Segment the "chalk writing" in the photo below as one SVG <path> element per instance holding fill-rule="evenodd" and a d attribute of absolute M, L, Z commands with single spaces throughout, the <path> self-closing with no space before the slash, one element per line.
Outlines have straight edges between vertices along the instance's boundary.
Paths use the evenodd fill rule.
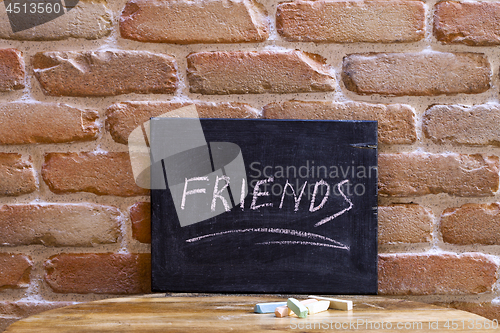
<path fill-rule="evenodd" d="M 312 198 L 309 207 L 309 212 L 313 213 L 322 209 L 327 203 L 330 193 L 330 185 L 322 179 L 315 183 Z M 225 198 L 222 194 L 228 187 L 230 183 L 230 177 L 217 175 L 214 186 L 211 204 L 211 211 L 215 211 L 217 199 L 221 201 L 226 211 L 230 211 L 230 206 Z M 271 177 L 257 182 L 254 188 L 250 209 L 255 210 L 267 207 L 273 207 L 273 203 L 269 202 L 256 205 L 258 197 L 266 197 L 270 196 L 269 191 L 260 191 L 260 186 L 264 184 L 273 182 L 275 178 Z M 353 202 L 346 196 L 342 190 L 342 185 L 350 183 L 347 179 L 340 182 L 336 185 L 338 191 L 343 198 L 350 206 L 330 216 L 324 218 L 315 224 L 315 227 L 322 225 L 340 216 L 353 208 Z M 207 193 L 206 188 L 199 188 L 187 190 L 189 182 L 198 181 L 209 181 L 208 177 L 185 178 L 184 191 L 182 196 L 181 209 L 186 209 L 186 197 L 190 195 Z M 299 210 L 299 206 L 307 184 L 307 180 L 303 185 L 298 196 L 297 196 L 292 184 L 287 179 L 280 203 L 279 208 L 282 210 L 287 188 L 291 189 L 295 203 L 294 208 L 295 213 Z M 320 186 L 326 186 L 326 191 L 320 203 L 316 205 L 316 199 Z M 242 184 L 242 194 L 240 200 L 241 209 L 244 210 L 245 196 L 245 182 L 243 179 Z M 219 181 L 225 180 L 225 184 L 219 190 Z"/>

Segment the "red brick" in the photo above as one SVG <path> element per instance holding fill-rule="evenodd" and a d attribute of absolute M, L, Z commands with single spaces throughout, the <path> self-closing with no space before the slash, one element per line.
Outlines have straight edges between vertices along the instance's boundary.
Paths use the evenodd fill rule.
<path fill-rule="evenodd" d="M 151 271 L 150 254 L 126 254 L 112 253 L 92 254 L 87 253 L 83 254 L 60 254 L 50 257 L 45 264 L 45 280 L 55 293 L 74 293 L 121 294 L 130 294 L 149 293 L 151 288 Z"/>
<path fill-rule="evenodd" d="M 497 125 L 500 121 L 500 105 L 496 104 L 484 104 L 482 105 L 467 106 L 455 105 L 435 105 L 429 108 L 425 113 L 423 117 L 423 129 L 426 136 L 437 143 L 448 143 L 474 145 L 493 145 L 500 146 L 500 129 Z"/>
<path fill-rule="evenodd" d="M 109 96 L 132 93 L 145 94 L 162 94 L 175 92 L 177 85 L 176 63 L 173 57 L 164 54 L 152 53 L 145 51 L 98 51 L 68 52 L 38 52 L 33 59 L 34 74 L 40 83 L 45 94 L 53 96 L 65 96 L 86 97 Z"/>
<path fill-rule="evenodd" d="M 478 294 L 492 291 L 493 286 L 496 282 L 498 266 L 490 256 L 477 253 L 466 253 L 461 255 L 449 254 L 385 254 L 379 255 L 379 293 L 386 295 L 432 295 L 449 294 L 453 295 L 466 294 Z"/>
<path fill-rule="evenodd" d="M 23 301 L 11 302 L 5 301 L 0 303 L 0 332 L 2 332 L 11 324 L 16 321 L 38 313 L 74 304 L 70 302 L 34 302 Z"/>
<path fill-rule="evenodd" d="M 121 37 L 146 42 L 162 42 L 182 44 L 201 43 L 227 43 L 260 42 L 266 40 L 269 35 L 266 13 L 262 6 L 253 0 L 246 0 L 240 1 L 228 0 L 224 1 L 218 0 L 195 2 L 187 0 L 169 1 L 131 0 L 126 5 L 120 19 Z"/>
<path fill-rule="evenodd" d="M 120 232 L 120 212 L 116 207 L 87 204 L 21 204 L 0 206 L 0 244 L 7 245 L 19 245 L 42 244 L 48 246 L 92 246 L 100 244 L 116 243 Z"/>
<path fill-rule="evenodd" d="M 500 203 L 493 203 L 489 204 L 465 204 L 458 208 L 450 208 L 443 211 L 440 223 L 440 230 L 443 236 L 445 242 L 462 245 L 475 244 L 496 245 L 500 245 Z"/>
<path fill-rule="evenodd" d="M 50 143 L 59 143 L 79 141 L 87 141 L 95 139 L 99 133 L 98 114 L 96 111 L 78 109 L 64 104 L 46 103 L 6 103 L 0 105 L 0 144 L 7 144 Z"/>
<path fill-rule="evenodd" d="M 335 80 L 330 67 L 326 65 L 326 61 L 318 55 L 295 50 L 286 52 L 272 51 L 251 52 L 247 51 L 229 52 L 203 52 L 191 54 L 187 57 L 188 65 L 188 78 L 191 92 L 203 94 L 230 94 L 289 93 L 331 91 L 335 90 Z"/>
<path fill-rule="evenodd" d="M 25 40 L 41 41 L 52 40 L 58 40 L 74 38 L 97 39 L 107 35 L 111 32 L 112 22 L 112 13 L 106 6 L 106 1 L 85 0 L 71 1 L 71 5 L 77 3 L 75 7 L 62 15 L 52 20 L 28 29 L 16 32 L 13 32 L 4 10 L 2 14 L 2 20 L 0 20 L 0 38 L 4 39 Z M 69 7 L 70 2 L 66 3 Z M 20 9 L 24 12 L 24 8 Z"/>
<path fill-rule="evenodd" d="M 33 192 L 37 189 L 36 180 L 31 158 L 23 158 L 21 154 L 13 153 L 0 153 L 0 196 L 16 196 Z"/>
<path fill-rule="evenodd" d="M 90 152 L 83 152 L 79 153 L 50 153 L 45 155 L 45 162 L 42 167 L 42 175 L 45 182 L 49 187 L 51 191 L 58 194 L 80 192 L 89 192 L 101 195 L 132 196 L 143 195 L 149 194 L 149 190 L 138 187 L 135 183 L 128 153 L 122 152 L 106 152 L 102 153 Z"/>
<path fill-rule="evenodd" d="M 297 119 L 328 120 L 332 119 L 341 120 L 378 120 L 378 138 L 380 143 L 393 144 L 410 144 L 416 141 L 417 137 L 415 123 L 415 115 L 413 110 L 409 105 L 393 104 L 373 104 L 357 102 L 347 102 L 299 101 L 294 100 L 278 103 L 272 103 L 264 107 L 263 113 L 265 118 L 272 119 Z"/>
<path fill-rule="evenodd" d="M 25 87 L 25 66 L 23 57 L 21 52 L 15 49 L 0 49 L 0 91 L 4 92 L 22 89 Z"/>
<path fill-rule="evenodd" d="M 413 42 L 421 40 L 424 36 L 425 28 L 425 10 L 424 3 L 420 1 L 406 1 L 398 0 L 378 1 L 300 1 L 280 3 L 277 8 L 277 30 L 285 39 L 290 41 L 347 43 L 352 42 L 376 42 L 383 43 L 406 42 Z"/>
<path fill-rule="evenodd" d="M 142 243 L 151 243 L 151 206 L 150 202 L 139 202 L 130 207 L 130 217 L 132 225 L 132 232 L 133 238 L 137 240 Z"/>
<path fill-rule="evenodd" d="M 29 286 L 31 269 L 33 265 L 30 257 L 20 254 L 0 253 L 0 290 L 4 288 L 25 288 Z"/>
<path fill-rule="evenodd" d="M 416 196 L 430 194 L 446 193 L 458 196 L 492 196 L 498 189 L 499 178 L 498 174 L 499 168 L 499 161 L 497 156 L 483 156 L 479 154 L 469 155 L 452 153 L 444 154 L 435 154 L 415 152 L 412 153 L 380 154 L 378 162 L 379 178 L 379 195 L 385 196 L 389 195 L 396 196 Z"/>
<path fill-rule="evenodd" d="M 443 1 L 437 3 L 435 7 L 434 18 L 434 33 L 437 39 L 443 43 L 448 44 L 448 43 L 463 44 L 474 46 L 500 45 L 500 4 L 496 2 L 470 1 L 466 2 L 450 1 Z"/>
<path fill-rule="evenodd" d="M 500 321 L 500 305 L 487 302 L 476 303 L 470 302 L 464 302 L 452 301 L 454 302 L 446 303 L 442 302 L 436 303 L 436 305 L 449 307 L 464 311 L 470 312 L 489 319 L 492 320 L 497 319 L 495 320 Z M 467 327 L 473 323 L 467 322 Z"/>
<path fill-rule="evenodd" d="M 431 211 L 417 204 L 395 204 L 388 206 L 378 206 L 378 240 L 379 244 L 403 243 L 415 243 L 430 242 L 432 238 L 432 225 L 434 217 Z"/>
<path fill-rule="evenodd" d="M 151 102 L 123 102 L 112 105 L 107 109 L 106 127 L 115 141 L 123 144 L 127 144 L 130 133 L 136 128 L 153 117 L 159 116 L 163 114 L 191 104 L 193 103 L 173 102 Z M 239 103 L 218 103 L 196 102 L 195 105 L 199 115 L 202 118 L 254 118 L 258 117 L 258 111 L 247 104 Z"/>
<path fill-rule="evenodd" d="M 491 68 L 486 55 L 479 53 L 445 53 L 429 51 L 417 53 L 375 53 L 353 54 L 344 57 L 342 74 L 344 85 L 349 90 L 361 94 L 374 94 L 400 96 L 404 95 L 419 96 L 452 95 L 460 93 L 475 94 L 487 91 L 490 87 Z"/>

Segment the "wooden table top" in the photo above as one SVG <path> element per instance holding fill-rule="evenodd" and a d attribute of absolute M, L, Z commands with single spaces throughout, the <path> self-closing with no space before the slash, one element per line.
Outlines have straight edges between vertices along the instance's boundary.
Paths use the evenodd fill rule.
<path fill-rule="evenodd" d="M 146 296 L 117 298 L 79 304 L 44 312 L 13 323 L 5 332 L 11 333 L 114 332 L 199 332 L 207 333 L 232 331 L 237 332 L 292 332 L 296 330 L 300 332 L 350 331 L 363 332 L 500 332 L 496 323 L 474 314 L 458 310 L 399 299 L 393 299 L 376 296 L 331 296 L 354 301 L 354 307 L 352 311 L 331 310 L 313 315 L 303 319 L 295 317 L 276 318 L 273 314 L 257 314 L 252 311 L 256 303 L 286 300 L 288 296 L 270 295 L 226 295 L 156 294 Z M 293 296 L 303 300 L 305 296 Z"/>

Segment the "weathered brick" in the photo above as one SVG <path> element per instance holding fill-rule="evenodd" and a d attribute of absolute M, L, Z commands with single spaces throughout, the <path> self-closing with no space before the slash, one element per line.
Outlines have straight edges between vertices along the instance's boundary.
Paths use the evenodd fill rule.
<path fill-rule="evenodd" d="M 378 159 L 379 181 L 379 195 L 410 196 L 443 193 L 459 196 L 491 196 L 498 190 L 499 178 L 498 174 L 499 168 L 499 160 L 497 156 L 483 156 L 479 154 L 468 155 L 452 153 L 444 154 L 435 154 L 416 152 L 412 153 L 380 154 Z"/>
<path fill-rule="evenodd" d="M 410 106 L 398 104 L 375 104 L 356 102 L 347 102 L 343 103 L 337 102 L 308 101 L 308 102 L 294 100 L 278 103 L 273 103 L 265 106 L 263 113 L 264 117 L 270 119 L 302 119 L 325 120 L 331 119 L 346 120 L 378 120 L 378 137 L 380 143 L 395 144 L 410 144 L 416 141 L 417 136 L 416 132 L 414 111 Z"/>
<path fill-rule="evenodd" d="M 458 208 L 450 208 L 443 211 L 440 223 L 440 229 L 444 242 L 465 245 L 470 244 L 500 245 L 500 203 L 492 203 L 490 204 L 465 204 Z"/>
<path fill-rule="evenodd" d="M 0 153 L 0 196 L 15 196 L 30 193 L 36 190 L 37 188 L 34 170 L 32 165 L 31 158 L 23 158 L 21 154 L 13 153 Z"/>
<path fill-rule="evenodd" d="M 149 119 L 191 104 L 193 103 L 173 102 L 122 102 L 110 106 L 107 111 L 106 127 L 115 141 L 123 144 L 127 144 L 130 133 L 137 127 Z M 195 105 L 199 115 L 202 118 L 254 118 L 258 117 L 258 111 L 247 104 L 239 103 L 218 103 L 196 102 Z"/>
<path fill-rule="evenodd" d="M 436 105 L 429 108 L 424 114 L 422 124 L 425 135 L 437 143 L 449 143 L 475 145 L 493 145 L 500 146 L 500 128 L 496 125 L 500 123 L 500 104 L 485 104 L 483 105 L 466 106 L 456 105 Z"/>
<path fill-rule="evenodd" d="M 176 63 L 173 57 L 163 54 L 153 53 L 145 51 L 89 51 L 81 52 L 69 51 L 67 52 L 38 52 L 33 59 L 34 73 L 41 85 L 45 94 L 53 96 L 65 96 L 86 97 L 109 96 L 132 93 L 147 94 L 175 93 L 177 85 Z"/>
<path fill-rule="evenodd" d="M 266 13 L 262 6 L 253 0 L 236 1 L 232 0 L 211 0 L 200 2 L 195 2 L 187 0 L 167 1 L 151 0 L 131 0 L 126 5 L 120 19 L 121 37 L 146 42 L 162 42 L 182 44 L 201 43 L 226 43 L 259 42 L 266 40 L 269 35 Z"/>
<path fill-rule="evenodd" d="M 388 206 L 378 206 L 378 240 L 379 244 L 401 243 L 413 243 L 430 242 L 432 238 L 431 234 L 432 230 L 433 216 L 432 212 L 425 208 L 417 204 L 395 204 Z"/>
<path fill-rule="evenodd" d="M 132 224 L 132 237 L 142 243 L 151 243 L 151 204 L 148 202 L 139 202 L 130 207 L 130 217 Z"/>
<path fill-rule="evenodd" d="M 23 301 L 11 302 L 5 301 L 0 303 L 0 332 L 2 332 L 11 324 L 16 321 L 24 318 L 29 316 L 37 314 L 41 312 L 66 306 L 74 304 L 70 302 L 35 302 Z"/>
<path fill-rule="evenodd" d="M 490 292 L 497 279 L 498 266 L 491 257 L 478 253 L 466 253 L 461 255 L 449 254 L 380 254 L 378 263 L 379 271 L 379 293 L 386 295 L 404 295 L 475 294 Z"/>
<path fill-rule="evenodd" d="M 495 320 L 500 321 L 500 305 L 487 302 L 478 303 L 468 302 L 463 302 L 453 301 L 455 302 L 446 303 L 442 302 L 436 303 L 436 305 L 449 307 L 464 311 L 470 312 L 492 320 L 497 319 Z M 467 323 L 467 326 L 471 325 L 471 323 Z"/>
<path fill-rule="evenodd" d="M 120 211 L 115 207 L 87 204 L 21 204 L 0 206 L 0 244 L 7 245 L 19 245 L 42 244 L 48 246 L 93 246 L 99 244 L 116 243 L 120 232 Z"/>
<path fill-rule="evenodd" d="M 25 87 L 25 66 L 23 57 L 21 52 L 15 49 L 0 49 L 0 92 L 12 91 L 22 89 Z"/>
<path fill-rule="evenodd" d="M 445 53 L 428 51 L 417 53 L 375 53 L 353 54 L 344 57 L 342 75 L 344 84 L 348 90 L 361 94 L 369 94 L 392 95 L 396 96 L 407 95 L 417 96 L 452 95 L 460 93 L 475 94 L 484 92 L 490 88 L 491 69 L 486 56 L 480 53 Z"/>
<path fill-rule="evenodd" d="M 434 34 L 439 41 L 446 44 L 451 43 L 455 43 L 477 46 L 500 45 L 500 4 L 496 2 L 492 2 L 472 1 L 468 2 L 448 1 L 443 1 L 436 4 L 434 14 Z"/>
<path fill-rule="evenodd" d="M 31 270 L 33 265 L 29 257 L 21 254 L 0 253 L 0 289 L 5 288 L 24 288 L 28 287 L 30 280 L 30 276 Z"/>
<path fill-rule="evenodd" d="M 95 139 L 99 133 L 98 114 L 96 111 L 78 109 L 64 104 L 46 103 L 6 103 L 0 105 L 0 144 L 7 144 L 50 143 L 58 143 L 78 141 L 87 141 Z"/>
<path fill-rule="evenodd" d="M 20 319 L 7 316 L 2 316 L 0 313 L 0 332 L 4 332 L 9 326 Z"/>
<path fill-rule="evenodd" d="M 83 253 L 85 254 L 60 254 L 50 257 L 45 264 L 45 280 L 54 292 L 61 293 L 133 294 L 143 293 L 147 293 L 151 292 L 151 271 L 150 254 L 103 253 L 99 254 Z"/>
<path fill-rule="evenodd" d="M 52 20 L 28 29 L 17 32 L 13 32 L 6 12 L 5 6 L 0 6 L 0 38 L 6 39 L 25 40 L 58 40 L 70 38 L 75 38 L 98 39 L 110 33 L 112 24 L 112 15 L 111 11 L 107 9 L 105 1 L 79 0 L 75 7 L 62 15 Z"/>
<path fill-rule="evenodd" d="M 42 175 L 45 182 L 53 192 L 58 194 L 80 192 L 89 192 L 101 195 L 134 196 L 139 195 L 147 195 L 150 191 L 139 187 L 135 183 L 128 153 L 122 152 L 107 152 L 103 153 L 89 152 L 82 152 L 80 153 L 50 153 L 45 155 L 45 161 L 42 167 Z"/>
<path fill-rule="evenodd" d="M 191 54 L 187 57 L 188 65 L 188 78 L 191 92 L 204 94 L 289 93 L 325 91 L 333 91 L 335 87 L 335 80 L 330 68 L 320 56 L 296 50 L 283 52 L 275 51 L 262 51 L 256 52 L 248 51 L 226 52 L 203 52 Z"/>
<path fill-rule="evenodd" d="M 378 42 L 383 43 L 406 42 L 413 42 L 421 40 L 424 36 L 425 28 L 425 10 L 424 3 L 420 1 L 412 1 L 394 0 L 382 1 L 378 0 L 372 1 L 300 1 L 282 3 L 277 6 L 277 30 L 285 39 L 291 41 L 348 43 L 353 42 Z"/>

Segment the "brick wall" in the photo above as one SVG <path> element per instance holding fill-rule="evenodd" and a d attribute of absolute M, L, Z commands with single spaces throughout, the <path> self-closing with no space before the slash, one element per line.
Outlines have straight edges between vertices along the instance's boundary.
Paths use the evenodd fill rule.
<path fill-rule="evenodd" d="M 127 138 L 132 129 L 150 117 L 194 102 L 203 117 L 322 119 L 367 119 L 379 121 L 379 293 L 456 307 L 500 320 L 498 277 L 500 258 L 500 202 L 499 186 L 500 126 L 499 86 L 500 2 L 480 2 L 380 0 L 368 1 L 321 1 L 240 0 L 172 1 L 152 0 L 110 1 L 80 0 L 77 10 L 30 30 L 12 33 L 2 3 L 0 7 L 0 268 L 0 331 L 16 319 L 66 304 L 149 292 L 150 249 L 148 191 L 135 186 L 127 153 Z"/>

